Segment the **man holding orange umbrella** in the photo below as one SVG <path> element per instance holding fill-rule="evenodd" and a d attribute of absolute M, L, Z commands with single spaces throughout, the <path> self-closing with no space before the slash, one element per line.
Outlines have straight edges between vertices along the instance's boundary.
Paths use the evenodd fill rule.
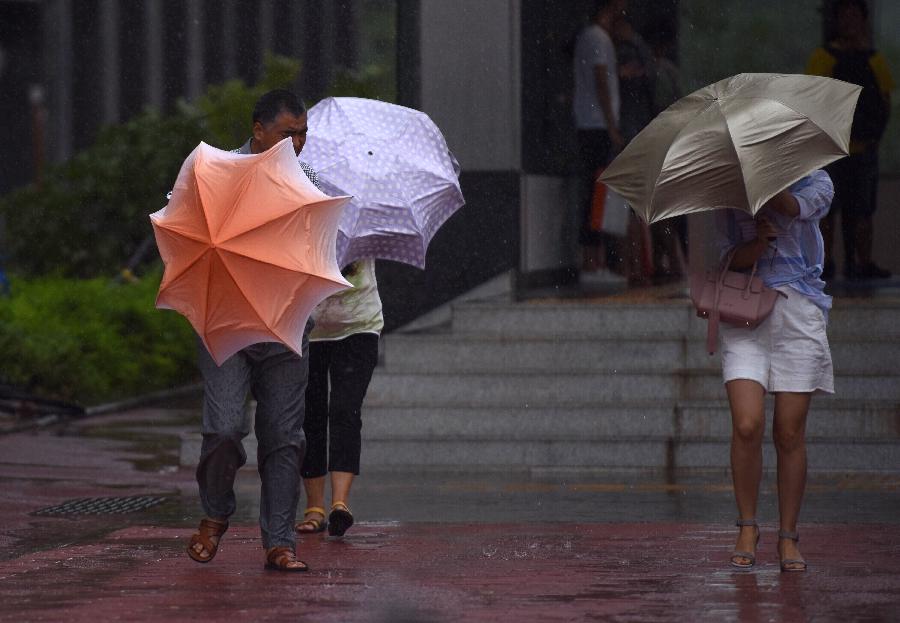
<path fill-rule="evenodd" d="M 308 368 L 308 334 L 312 327 L 309 314 L 320 301 L 350 285 L 341 277 L 334 254 L 337 226 L 346 197 L 330 198 L 317 188 L 315 171 L 297 160 L 306 140 L 307 110 L 294 94 L 278 89 L 262 96 L 253 110 L 253 136 L 236 152 L 223 152 L 202 143 L 185 161 L 167 207 L 150 217 L 166 268 L 156 306 L 177 310 L 186 316 L 200 336 L 199 365 L 204 381 L 203 441 L 196 475 L 205 516 L 187 547 L 188 556 L 202 564 L 214 559 L 235 507 L 234 481 L 237 470 L 247 461 L 241 440 L 249 434 L 244 407 L 249 391 L 257 401 L 255 428 L 258 445 L 258 468 L 261 480 L 260 525 L 267 569 L 291 572 L 308 571 L 307 565 L 296 558 L 295 518 L 300 488 L 300 470 L 306 447 L 303 425 Z"/>

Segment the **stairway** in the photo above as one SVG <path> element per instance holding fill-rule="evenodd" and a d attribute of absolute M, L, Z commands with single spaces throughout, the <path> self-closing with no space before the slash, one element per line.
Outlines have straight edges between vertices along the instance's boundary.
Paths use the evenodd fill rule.
<path fill-rule="evenodd" d="M 514 302 L 500 298 L 454 304 L 447 324 L 392 333 L 384 338 L 384 360 L 375 373 L 364 407 L 363 462 L 368 467 L 410 466 L 441 469 L 470 468 L 553 470 L 636 469 L 671 470 L 725 470 L 729 460 L 730 419 L 718 358 L 704 353 L 705 326 L 685 299 L 627 303 L 606 300 Z M 830 316 L 829 333 L 836 374 L 836 395 L 814 397 L 807 427 L 810 470 L 822 472 L 900 471 L 900 300 L 838 299 Z M 764 447 L 766 468 L 774 468 L 774 450 L 768 438 Z M 766 429 L 771 430 L 771 401 Z"/>

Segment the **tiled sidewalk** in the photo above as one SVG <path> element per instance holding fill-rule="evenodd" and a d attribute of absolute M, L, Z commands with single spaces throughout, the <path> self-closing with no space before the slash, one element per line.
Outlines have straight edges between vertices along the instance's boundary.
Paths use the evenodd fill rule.
<path fill-rule="evenodd" d="M 150 410 L 78 423 L 67 429 L 0 436 L 0 621 L 118 621 L 261 620 L 391 622 L 444 621 L 892 621 L 900 610 L 900 477 L 891 473 L 812 481 L 804 508 L 801 549 L 811 564 L 807 574 L 780 574 L 774 552 L 774 493 L 767 479 L 759 515 L 764 521 L 758 568 L 750 572 L 733 571 L 727 563 L 735 534 L 731 494 L 725 474 L 676 482 L 596 474 L 580 478 L 550 472 L 540 477 L 479 472 L 363 474 L 350 501 L 360 522 L 343 541 L 328 541 L 320 535 L 302 538 L 298 554 L 313 567 L 308 575 L 265 572 L 255 519 L 258 487 L 255 472 L 243 469 L 238 483 L 239 511 L 215 561 L 204 566 L 188 560 L 183 549 L 198 517 L 192 470 L 177 468 L 177 433 L 191 425 L 191 414 Z M 137 514 L 54 517 L 33 516 L 36 510 L 80 497 L 146 495 L 166 495 L 168 502 Z"/>
<path fill-rule="evenodd" d="M 226 537 L 215 561 L 204 566 L 191 562 L 183 553 L 185 530 L 139 526 L 0 563 L 0 619 L 12 621 L 186 621 L 191 620 L 394 621 L 895 621 L 900 601 L 900 572 L 896 564 L 900 543 L 896 526 L 816 525 L 805 528 L 803 546 L 812 567 L 806 574 L 782 574 L 777 569 L 772 531 L 764 532 L 758 569 L 751 572 L 732 571 L 726 563 L 733 531 L 707 525 L 662 523 L 596 524 L 497 524 L 362 524 L 342 542 L 309 536 L 301 543 L 300 553 L 313 569 L 307 574 L 283 574 L 263 570 L 256 526 L 235 526 Z"/>

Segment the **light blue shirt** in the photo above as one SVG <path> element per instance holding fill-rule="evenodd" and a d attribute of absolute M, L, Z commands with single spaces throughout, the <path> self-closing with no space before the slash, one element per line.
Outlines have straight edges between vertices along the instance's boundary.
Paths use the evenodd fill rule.
<path fill-rule="evenodd" d="M 798 200 L 800 212 L 796 217 L 791 217 L 769 209 L 759 211 L 775 226 L 777 237 L 757 262 L 757 274 L 769 288 L 788 287 L 807 296 L 827 314 L 832 305 L 832 297 L 824 293 L 825 282 L 821 278 L 824 261 L 824 245 L 818 222 L 829 212 L 834 192 L 832 181 L 825 171 L 817 170 L 788 187 L 789 192 Z M 756 239 L 756 225 L 752 216 L 745 212 L 731 209 L 716 211 L 717 242 L 722 259 L 735 245 Z"/>

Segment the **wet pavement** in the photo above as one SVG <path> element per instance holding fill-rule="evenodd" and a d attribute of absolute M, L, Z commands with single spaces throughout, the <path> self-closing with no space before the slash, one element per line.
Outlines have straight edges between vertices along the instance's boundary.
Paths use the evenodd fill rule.
<path fill-rule="evenodd" d="M 735 533 L 732 494 L 726 473 L 681 475 L 587 472 L 372 472 L 360 477 L 351 500 L 358 523 L 342 541 L 311 535 L 300 540 L 299 555 L 312 567 L 311 573 L 287 575 L 264 570 L 256 523 L 257 479 L 254 470 L 241 470 L 238 483 L 239 510 L 214 562 L 203 566 L 190 561 L 182 550 L 199 517 L 192 471 L 177 467 L 178 433 L 197 429 L 195 410 L 145 409 L 118 415 L 90 418 L 63 427 L 0 435 L 0 621 L 185 621 L 189 620 L 412 621 L 887 621 L 900 619 L 900 471 L 870 475 L 820 476 L 811 481 L 803 513 L 801 548 L 811 565 L 807 574 L 781 574 L 775 554 L 776 515 L 772 476 L 765 477 L 760 515 L 763 527 L 758 566 L 752 572 L 732 571 L 727 562 Z M 32 513 L 76 498 L 162 495 L 165 501 L 144 511 L 121 514 L 43 516 Z"/>

